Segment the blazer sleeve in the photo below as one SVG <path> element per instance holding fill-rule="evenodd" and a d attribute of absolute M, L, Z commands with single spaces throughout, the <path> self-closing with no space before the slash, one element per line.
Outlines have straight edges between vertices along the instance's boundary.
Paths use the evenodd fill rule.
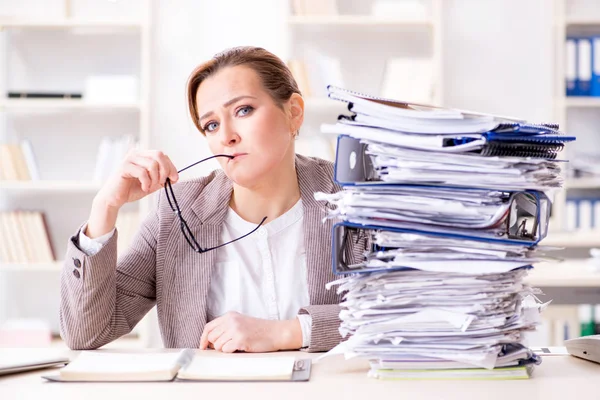
<path fill-rule="evenodd" d="M 118 233 L 117 231 L 96 255 L 88 256 L 77 247 L 79 231 L 69 240 L 63 269 L 61 273 L 60 326 L 61 336 L 70 349 L 96 349 L 130 332 L 156 302 L 156 252 L 159 223 L 158 212 L 152 212 L 144 221 L 135 236 L 130 247 L 117 262 L 117 243 Z"/>
<path fill-rule="evenodd" d="M 312 319 L 311 335 L 309 347 L 303 350 L 310 352 L 317 352 L 328 351 L 340 343 L 343 339 L 339 331 L 341 321 L 339 315 L 342 308 L 337 304 L 328 304 L 326 305 L 313 305 L 302 307 L 299 311 L 299 315 L 306 314 L 310 315 Z"/>
<path fill-rule="evenodd" d="M 328 351 L 343 341 L 347 340 L 348 336 L 342 339 L 339 329 L 341 322 L 339 317 L 342 307 L 337 304 L 329 304 L 325 305 L 311 305 L 300 309 L 299 314 L 309 314 L 312 319 L 311 338 L 309 347 L 304 350 L 310 352 L 315 352 Z M 347 246 L 344 250 L 346 254 L 346 259 L 352 264 L 358 263 L 363 261 L 367 250 L 371 248 L 371 239 L 359 231 L 352 233 Z"/>

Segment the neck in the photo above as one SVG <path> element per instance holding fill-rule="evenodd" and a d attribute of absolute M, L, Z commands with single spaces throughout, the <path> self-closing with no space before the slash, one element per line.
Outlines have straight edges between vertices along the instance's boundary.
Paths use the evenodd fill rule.
<path fill-rule="evenodd" d="M 234 183 L 233 186 L 233 193 L 229 204 L 234 211 L 242 218 L 247 221 L 258 224 L 267 215 L 266 223 L 277 218 L 293 207 L 297 203 L 300 198 L 300 190 L 295 165 L 295 157 L 290 157 L 291 161 L 287 157 L 278 168 L 274 168 L 273 173 L 266 177 L 257 184 L 250 188 L 242 187 Z"/>

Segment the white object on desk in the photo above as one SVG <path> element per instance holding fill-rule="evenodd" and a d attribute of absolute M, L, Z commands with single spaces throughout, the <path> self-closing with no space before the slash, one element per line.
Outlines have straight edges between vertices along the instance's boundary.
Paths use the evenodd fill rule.
<path fill-rule="evenodd" d="M 567 350 L 571 355 L 588 360 L 589 361 L 595 362 L 600 364 L 600 335 L 593 335 L 567 340 L 565 343 Z"/>

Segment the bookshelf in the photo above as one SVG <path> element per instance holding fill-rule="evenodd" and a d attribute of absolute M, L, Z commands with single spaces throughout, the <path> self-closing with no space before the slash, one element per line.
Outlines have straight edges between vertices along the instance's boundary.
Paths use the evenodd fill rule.
<path fill-rule="evenodd" d="M 433 20 L 428 18 L 392 18 L 358 15 L 343 15 L 305 16 L 293 15 L 288 18 L 289 25 L 305 25 L 309 26 L 314 25 L 343 26 L 392 26 L 392 27 L 417 25 L 418 26 L 428 26 L 433 25 Z"/>
<path fill-rule="evenodd" d="M 600 142 L 600 132 L 597 128 L 600 118 L 600 97 L 580 96 L 566 96 L 566 86 L 565 82 L 566 68 L 566 58 L 565 43 L 568 35 L 589 34 L 600 34 L 600 13 L 595 11 L 594 2 L 587 0 L 554 0 L 553 25 L 555 65 L 554 72 L 554 114 L 556 120 L 567 134 L 577 136 L 577 142 L 567 146 L 566 157 L 572 160 L 577 156 L 577 150 L 597 149 Z M 553 216 L 551 224 L 551 230 L 547 239 L 542 244 L 565 247 L 600 247 L 600 228 L 580 231 L 569 231 L 566 223 L 569 217 L 567 199 L 571 197 L 584 196 L 591 196 L 600 199 L 600 176 L 592 177 L 575 177 L 568 171 L 564 171 L 565 189 L 557 194 L 553 206 Z"/>
<path fill-rule="evenodd" d="M 346 111 L 345 104 L 326 98 L 326 84 L 340 85 L 350 89 L 375 95 L 384 95 L 381 91 L 385 89 L 385 75 L 391 58 L 397 57 L 406 60 L 427 60 L 431 66 L 431 98 L 426 102 L 443 105 L 442 59 L 442 0 L 422 0 L 419 10 L 396 9 L 395 13 L 376 11 L 377 1 L 337 0 L 289 0 L 287 23 L 289 34 L 288 55 L 290 59 L 301 63 L 301 68 L 290 67 L 298 82 L 305 99 L 305 121 L 297 143 L 297 153 L 334 160 L 335 148 L 335 135 L 320 133 L 320 125 L 324 123 L 335 123 L 338 115 Z"/>
<path fill-rule="evenodd" d="M 76 192 L 86 193 L 86 192 L 95 194 L 101 187 L 100 183 L 92 181 L 59 181 L 49 180 L 27 181 L 11 181 L 5 180 L 0 182 L 0 189 L 8 195 L 10 194 L 17 193 L 25 194 L 30 193 L 40 194 L 47 193 L 57 193 L 61 192 L 66 193 L 78 193 Z"/>
<path fill-rule="evenodd" d="M 14 143 L 23 140 L 30 141 L 39 173 L 39 180 L 0 179 L 0 211 L 8 213 L 16 211 L 38 211 L 43 213 L 55 260 L 50 262 L 0 262 L 0 293 L 0 324 L 11 318 L 36 318 L 45 320 L 56 337 L 58 332 L 59 278 L 68 239 L 88 216 L 92 199 L 103 184 L 94 174 L 100 147 L 105 138 L 114 139 L 130 135 L 141 148 L 148 148 L 150 137 L 151 0 L 137 0 L 132 2 L 87 4 L 83 9 L 81 2 L 67 0 L 50 18 L 23 15 L 22 11 L 11 16 L 0 15 L 0 143 Z M 122 75 L 134 76 L 137 83 L 137 101 L 118 99 L 87 100 L 85 93 L 85 78 L 92 76 Z M 84 92 L 82 99 L 8 98 L 7 91 Z M 131 227 L 150 211 L 151 198 L 124 207 L 123 226 Z M 126 340 L 129 345 L 144 347 L 150 345 L 151 316 L 140 322 Z M 55 53 L 61 53 L 69 62 L 63 62 Z M 58 338 L 53 345 L 63 346 Z"/>
<path fill-rule="evenodd" d="M 61 99 L 57 100 L 41 99 L 5 99 L 0 102 L 0 110 L 15 111 L 29 111 L 66 110 L 70 110 L 74 109 L 78 110 L 101 111 L 110 111 L 137 112 L 141 109 L 141 104 L 128 104 L 110 103 L 100 104 L 88 103 L 82 100 L 74 99 Z"/>
<path fill-rule="evenodd" d="M 20 28 L 33 29 L 68 29 L 79 28 L 102 29 L 113 29 L 144 30 L 144 23 L 140 21 L 128 21 L 89 19 L 65 18 L 59 18 L 50 20 L 38 18 L 26 18 L 4 19 L 0 18 L 0 29 Z"/>

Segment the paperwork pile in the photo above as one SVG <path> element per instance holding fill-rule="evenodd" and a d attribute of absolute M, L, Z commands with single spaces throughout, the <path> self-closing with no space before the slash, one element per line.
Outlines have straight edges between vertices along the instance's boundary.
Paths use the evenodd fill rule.
<path fill-rule="evenodd" d="M 535 295 L 540 293 L 522 280 L 533 262 L 550 259 L 537 244 L 547 233 L 550 201 L 544 192 L 561 186 L 559 153 L 565 143 L 575 139 L 562 134 L 554 124 L 533 124 L 511 118 L 411 104 L 376 98 L 329 86 L 329 97 L 347 102 L 351 115 L 340 116 L 337 124 L 323 126 L 323 132 L 339 134 L 335 178 L 345 189 L 335 194 L 316 193 L 315 198 L 338 205 L 329 217 L 342 219 L 333 228 L 333 268 L 342 278 L 329 284 L 345 294 L 340 329 L 342 336 L 352 336 L 331 352 L 368 358 L 371 362 L 370 375 L 381 379 L 434 378 L 528 378 L 539 358 L 522 344 L 523 332 L 536 329 L 542 305 Z M 368 240 L 370 250 L 359 260 L 343 251 L 349 240 Z"/>

